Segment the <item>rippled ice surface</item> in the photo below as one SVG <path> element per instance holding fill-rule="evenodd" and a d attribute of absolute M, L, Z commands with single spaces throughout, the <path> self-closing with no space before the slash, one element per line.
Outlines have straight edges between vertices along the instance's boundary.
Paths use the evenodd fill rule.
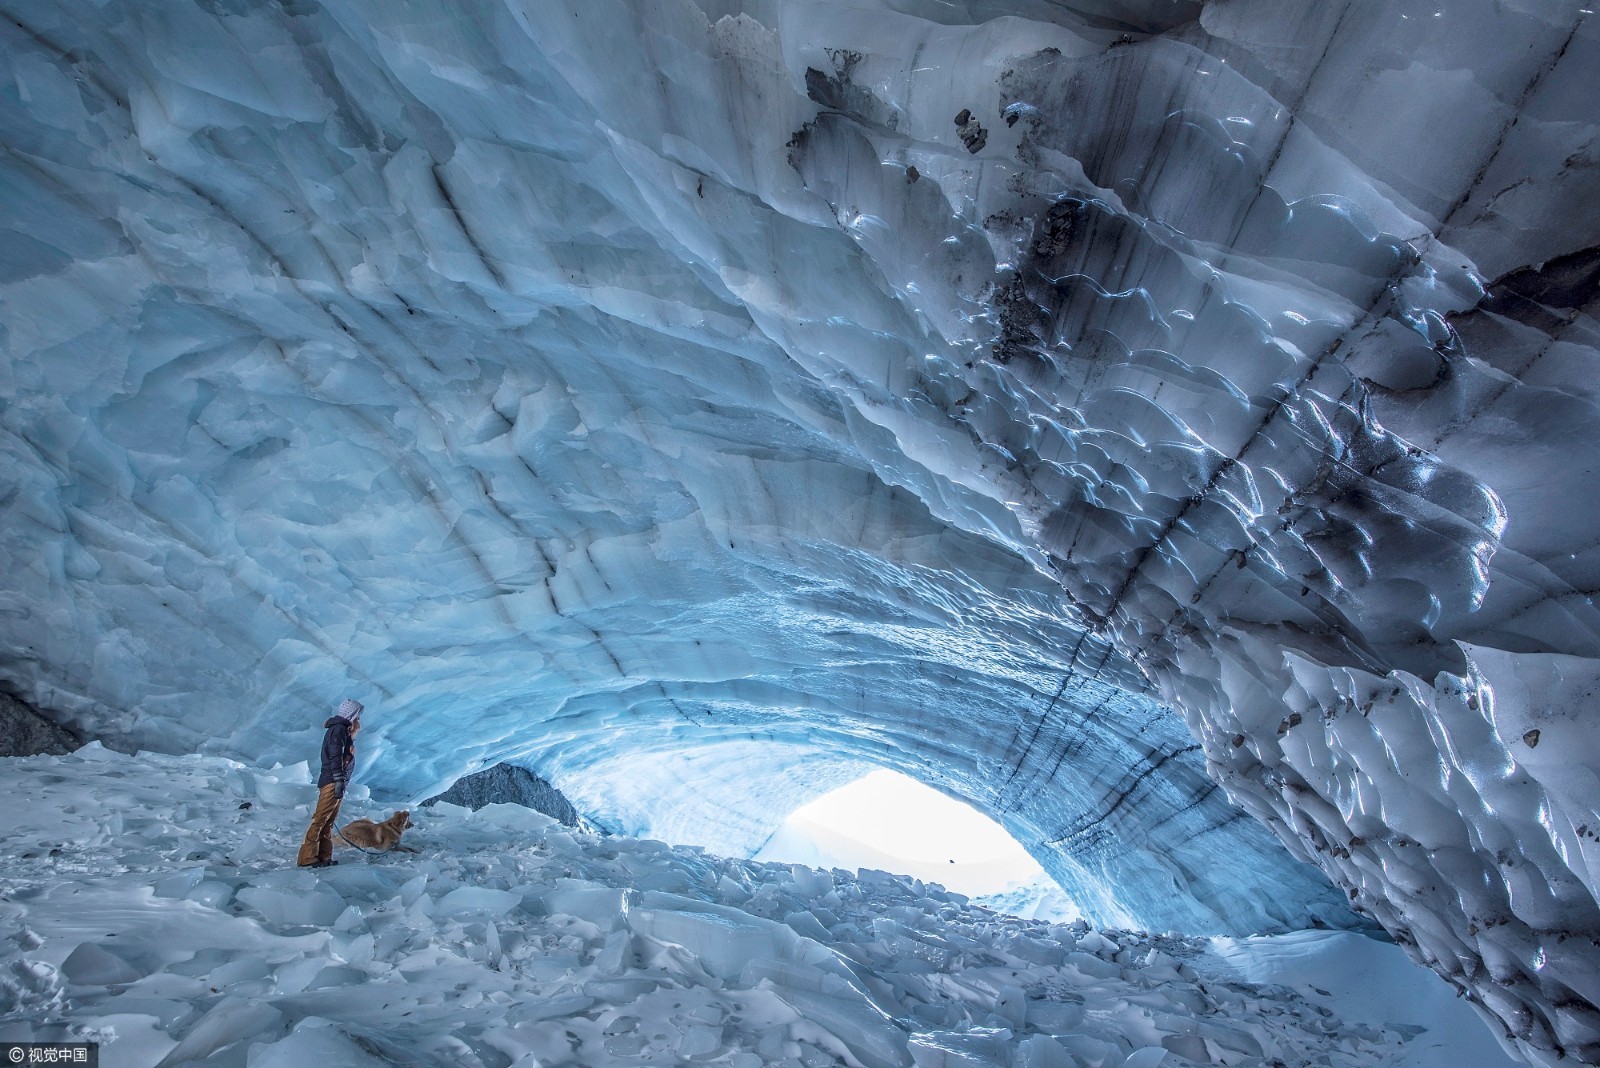
<path fill-rule="evenodd" d="M 445 804 L 416 814 L 418 856 L 340 853 L 340 867 L 312 873 L 290 865 L 313 792 L 303 765 L 264 771 L 215 757 L 122 756 L 92 745 L 71 756 L 4 760 L 0 778 L 10 799 L 0 821 L 10 865 L 0 880 L 0 1039 L 98 1038 L 107 1068 L 204 1064 L 263 1068 L 404 1065 L 496 1066 L 664 1064 L 1002 1066 L 1145 1068 L 1208 1064 L 1485 1068 L 1508 1063 L 1483 1026 L 1431 975 L 1408 964 L 1395 947 L 1334 931 L 1211 943 L 1203 940 L 1028 921 L 973 906 L 963 897 L 906 877 L 738 861 L 651 841 L 573 834 L 533 811 L 498 804 L 474 813 Z M 356 787 L 346 813 L 381 815 Z"/>

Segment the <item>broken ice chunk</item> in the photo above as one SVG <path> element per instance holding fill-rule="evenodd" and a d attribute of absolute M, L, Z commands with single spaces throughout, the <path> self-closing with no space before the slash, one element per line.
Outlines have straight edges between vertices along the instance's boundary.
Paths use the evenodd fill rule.
<path fill-rule="evenodd" d="M 633 964 L 632 938 L 625 930 L 617 930 L 609 935 L 602 950 L 596 955 L 593 965 L 596 972 L 602 975 L 620 975 Z"/>
<path fill-rule="evenodd" d="M 838 1041 L 862 1064 L 870 1068 L 899 1068 L 910 1063 L 903 1033 L 888 1022 L 884 1015 L 862 996 L 838 997 L 796 988 L 774 988 L 774 992 L 808 1022 Z M 971 1062 L 957 1061 L 952 1064 L 992 1065 L 1005 1063 L 1003 1058 Z M 797 1024 L 791 1026 L 798 1038 L 804 1029 Z M 815 1037 L 805 1034 L 806 1040 L 815 1041 Z"/>
<path fill-rule="evenodd" d="M 458 918 L 502 915 L 521 904 L 522 898 L 520 894 L 479 886 L 459 886 L 440 899 L 435 911 L 440 915 Z"/>
<path fill-rule="evenodd" d="M 183 898 L 201 882 L 204 877 L 204 870 L 197 868 L 172 874 L 157 880 L 153 889 L 153 896 L 165 898 Z"/>
<path fill-rule="evenodd" d="M 318 1019 L 312 1018 L 301 1023 L 288 1035 L 272 1045 L 251 1050 L 250 1068 L 303 1068 L 311 1063 L 321 1068 L 379 1068 L 388 1063 L 370 1054 L 339 1030 Z"/>
<path fill-rule="evenodd" d="M 317 796 L 317 789 L 311 786 L 295 783 L 284 783 L 261 779 L 256 779 L 255 788 L 257 798 L 265 805 L 290 807 L 314 802 Z"/>
<path fill-rule="evenodd" d="M 271 924 L 326 926 L 336 921 L 346 906 L 341 896 L 326 885 L 316 885 L 308 891 L 258 884 L 245 887 L 237 893 L 238 899 L 257 911 Z"/>
<path fill-rule="evenodd" d="M 829 941 L 831 937 L 829 932 L 810 911 L 798 911 L 786 915 L 783 922 L 798 933 L 823 943 Z"/>
<path fill-rule="evenodd" d="M 233 887 L 227 883 L 212 879 L 207 879 L 200 882 L 184 895 L 187 899 L 212 908 L 221 908 L 233 898 Z"/>
<path fill-rule="evenodd" d="M 747 963 L 756 959 L 789 957 L 800 938 L 786 927 L 730 910 L 684 912 L 662 909 L 635 909 L 628 915 L 628 923 L 634 932 L 662 943 L 680 946 L 699 959 L 708 972 L 727 981 L 737 980 Z"/>
<path fill-rule="evenodd" d="M 1007 1063 L 1006 1042 L 1000 1038 L 1002 1034 L 1009 1038 L 1009 1032 L 996 1032 L 982 1027 L 966 1033 L 933 1032 L 915 1035 L 908 1041 L 908 1048 L 916 1068 L 986 1068 L 993 1065 Z"/>
<path fill-rule="evenodd" d="M 1024 992 L 1018 986 L 1008 985 L 1002 987 L 998 992 L 993 1011 L 994 1015 L 1006 1021 L 1009 1026 L 1019 1031 L 1023 1029 L 1027 1011 L 1027 1002 Z"/>
<path fill-rule="evenodd" d="M 604 931 L 612 930 L 622 918 L 627 897 L 627 889 L 584 883 L 578 880 L 562 880 L 561 885 L 543 896 L 544 905 L 549 913 L 568 915 L 589 922 Z"/>
<path fill-rule="evenodd" d="M 1018 1048 L 1017 1065 L 1021 1068 L 1076 1068 L 1079 1064 L 1091 1062 L 1078 1060 L 1070 1054 L 1058 1043 L 1047 1035 L 1033 1035 L 1021 1043 Z"/>
<path fill-rule="evenodd" d="M 132 983 L 143 977 L 144 973 L 119 956 L 94 943 L 82 943 L 62 962 L 61 971 L 72 984 L 84 986 L 95 986 Z"/>
<path fill-rule="evenodd" d="M 218 1050 L 246 1039 L 277 1029 L 283 1022 L 283 1014 L 266 1002 L 226 997 L 207 1013 L 171 1051 L 157 1064 L 155 1068 L 173 1068 L 178 1065 L 203 1059 Z"/>
<path fill-rule="evenodd" d="M 260 836 L 252 833 L 244 835 L 235 847 L 229 851 L 229 855 L 233 860 L 241 862 L 273 851 L 273 847 L 269 846 Z"/>
<path fill-rule="evenodd" d="M 830 873 L 795 863 L 790 869 L 797 893 L 810 898 L 820 897 L 833 889 L 833 880 Z"/>
<path fill-rule="evenodd" d="M 1082 1005 L 1058 1000 L 1031 1001 L 1026 1008 L 1026 1020 L 1039 1030 L 1057 1034 L 1073 1030 L 1083 1022 L 1085 1014 Z"/>
<path fill-rule="evenodd" d="M 714 1053 L 721 1045 L 723 1029 L 719 1026 L 703 1024 L 690 1024 L 684 1032 L 677 1045 L 677 1054 L 684 1058 L 701 1057 Z"/>

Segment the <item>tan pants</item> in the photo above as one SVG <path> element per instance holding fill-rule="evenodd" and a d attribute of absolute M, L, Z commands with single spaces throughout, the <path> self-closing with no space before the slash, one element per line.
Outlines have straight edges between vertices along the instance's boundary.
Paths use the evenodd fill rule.
<path fill-rule="evenodd" d="M 335 787 L 331 784 L 320 787 L 318 802 L 314 811 L 304 840 L 299 850 L 297 862 L 301 867 L 330 860 L 333 852 L 332 836 L 341 801 L 335 794 Z"/>

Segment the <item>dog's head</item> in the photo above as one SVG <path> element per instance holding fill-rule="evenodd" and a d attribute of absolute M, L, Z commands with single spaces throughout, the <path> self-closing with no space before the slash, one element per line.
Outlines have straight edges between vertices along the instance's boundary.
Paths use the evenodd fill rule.
<path fill-rule="evenodd" d="M 399 810 L 392 816 L 390 821 L 400 830 L 409 829 L 412 825 L 409 816 L 409 810 Z"/>

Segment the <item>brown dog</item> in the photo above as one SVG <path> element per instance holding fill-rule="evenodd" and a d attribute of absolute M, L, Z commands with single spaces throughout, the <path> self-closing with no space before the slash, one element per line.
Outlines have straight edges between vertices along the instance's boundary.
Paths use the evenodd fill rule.
<path fill-rule="evenodd" d="M 417 849 L 399 844 L 404 830 L 412 826 L 408 810 L 399 810 L 384 822 L 376 822 L 366 819 L 357 819 L 345 825 L 340 832 L 341 837 L 348 843 L 363 849 L 381 851 L 395 850 L 416 853 Z"/>

